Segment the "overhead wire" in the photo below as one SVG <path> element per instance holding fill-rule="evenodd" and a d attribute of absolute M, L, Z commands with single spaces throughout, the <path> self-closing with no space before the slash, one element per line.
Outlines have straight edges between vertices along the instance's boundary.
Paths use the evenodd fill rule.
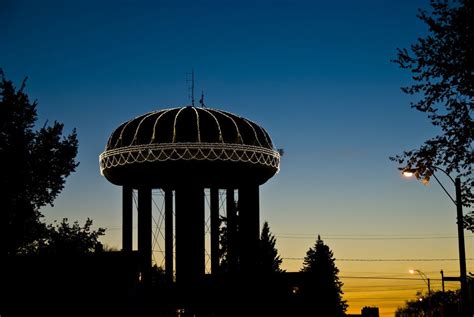
<path fill-rule="evenodd" d="M 391 259 L 387 258 L 372 258 L 374 259 L 366 258 L 335 258 L 335 261 L 359 262 L 426 262 L 430 262 L 453 261 L 457 261 L 460 259 L 454 258 L 404 258 L 406 259 L 400 258 L 395 258 Z M 304 260 L 304 257 L 282 257 L 283 260 Z M 473 261 L 474 258 L 467 258 L 466 261 Z"/>

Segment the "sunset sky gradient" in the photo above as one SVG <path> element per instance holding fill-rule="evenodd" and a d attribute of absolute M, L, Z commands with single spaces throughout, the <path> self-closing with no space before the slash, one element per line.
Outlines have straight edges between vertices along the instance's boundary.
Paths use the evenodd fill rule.
<path fill-rule="evenodd" d="M 121 248 L 121 189 L 107 182 L 99 173 L 98 156 L 104 149 L 108 136 L 122 122 L 149 111 L 189 104 L 185 75 L 194 69 L 197 95 L 204 89 L 206 105 L 244 116 L 262 125 L 270 134 L 276 147 L 285 149 L 280 173 L 261 187 L 261 220 L 269 222 L 287 271 L 298 271 L 308 247 L 313 246 L 318 233 L 334 252 L 350 313 L 359 313 L 362 306 L 380 306 L 382 316 L 392 316 L 395 309 L 427 287 L 421 279 L 408 273 L 409 268 L 419 269 L 432 278 L 432 287 L 440 290 L 439 271 L 444 268 L 446 275 L 457 275 L 459 266 L 454 205 L 435 182 L 426 187 L 417 181 L 403 178 L 389 157 L 415 147 L 438 132 L 423 115 L 410 108 L 409 102 L 415 98 L 402 94 L 399 87 L 410 83 L 410 75 L 389 61 L 396 58 L 396 47 L 407 47 L 428 30 L 416 17 L 417 8 L 428 8 L 428 0 L 296 1 L 130 1 L 42 1 L 2 0 L 0 4 L 0 26 L 2 30 L 1 69 L 19 87 L 24 76 L 29 76 L 26 92 L 39 103 L 39 126 L 54 119 L 64 123 L 67 131 L 78 130 L 80 167 L 68 180 L 54 207 L 42 209 L 47 221 L 65 218 L 83 221 L 90 216 L 95 226 L 109 228 L 102 241 L 112 247 Z M 473 257 L 473 234 L 466 232 L 466 253 L 469 260 Z M 454 186 L 441 174 L 440 179 L 452 193 Z M 468 272 L 473 269 L 473 260 L 467 261 Z"/>

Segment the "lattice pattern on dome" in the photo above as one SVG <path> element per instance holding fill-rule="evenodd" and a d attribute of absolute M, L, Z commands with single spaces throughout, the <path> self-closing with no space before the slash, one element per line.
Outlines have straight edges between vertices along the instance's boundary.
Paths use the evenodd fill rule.
<path fill-rule="evenodd" d="M 150 162 L 178 161 L 180 160 L 189 161 L 193 160 L 200 161 L 219 161 L 242 162 L 249 163 L 271 167 L 279 170 L 280 156 L 278 152 L 264 147 L 237 144 L 207 143 L 170 143 L 166 144 L 147 144 L 123 147 L 106 151 L 99 156 L 101 173 L 105 169 L 137 163 Z"/>
<path fill-rule="evenodd" d="M 126 147 L 148 144 L 189 143 L 211 143 L 247 145 L 273 149 L 273 145 L 269 135 L 261 126 L 245 118 L 221 110 L 206 108 L 183 107 L 160 110 L 148 113 L 137 117 L 122 124 L 110 135 L 105 151 Z"/>

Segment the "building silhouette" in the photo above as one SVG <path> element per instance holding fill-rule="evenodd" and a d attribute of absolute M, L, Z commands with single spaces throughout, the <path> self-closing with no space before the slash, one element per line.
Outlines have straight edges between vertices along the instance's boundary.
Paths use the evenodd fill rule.
<path fill-rule="evenodd" d="M 379 308 L 377 307 L 372 307 L 366 306 L 361 309 L 361 314 L 348 314 L 347 317 L 379 317 Z"/>

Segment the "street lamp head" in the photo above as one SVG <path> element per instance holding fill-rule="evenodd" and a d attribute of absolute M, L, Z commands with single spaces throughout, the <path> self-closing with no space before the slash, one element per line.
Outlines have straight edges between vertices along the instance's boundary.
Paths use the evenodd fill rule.
<path fill-rule="evenodd" d="M 417 171 L 418 170 L 410 168 L 406 168 L 402 170 L 402 175 L 408 178 L 413 176 L 416 175 Z"/>
<path fill-rule="evenodd" d="M 429 185 L 429 176 L 425 176 L 422 178 L 420 177 L 420 173 L 418 170 L 414 169 L 405 168 L 404 170 L 403 168 L 402 174 L 404 177 L 409 178 L 413 176 L 414 176 L 417 178 L 421 178 L 421 182 L 425 185 Z"/>
<path fill-rule="evenodd" d="M 415 174 L 413 172 L 407 171 L 403 171 L 402 174 L 403 176 L 407 177 L 411 177 Z"/>
<path fill-rule="evenodd" d="M 424 275 L 424 274 L 421 270 L 417 269 L 409 269 L 409 273 L 411 274 L 415 274 L 415 273 L 417 274 Z"/>

